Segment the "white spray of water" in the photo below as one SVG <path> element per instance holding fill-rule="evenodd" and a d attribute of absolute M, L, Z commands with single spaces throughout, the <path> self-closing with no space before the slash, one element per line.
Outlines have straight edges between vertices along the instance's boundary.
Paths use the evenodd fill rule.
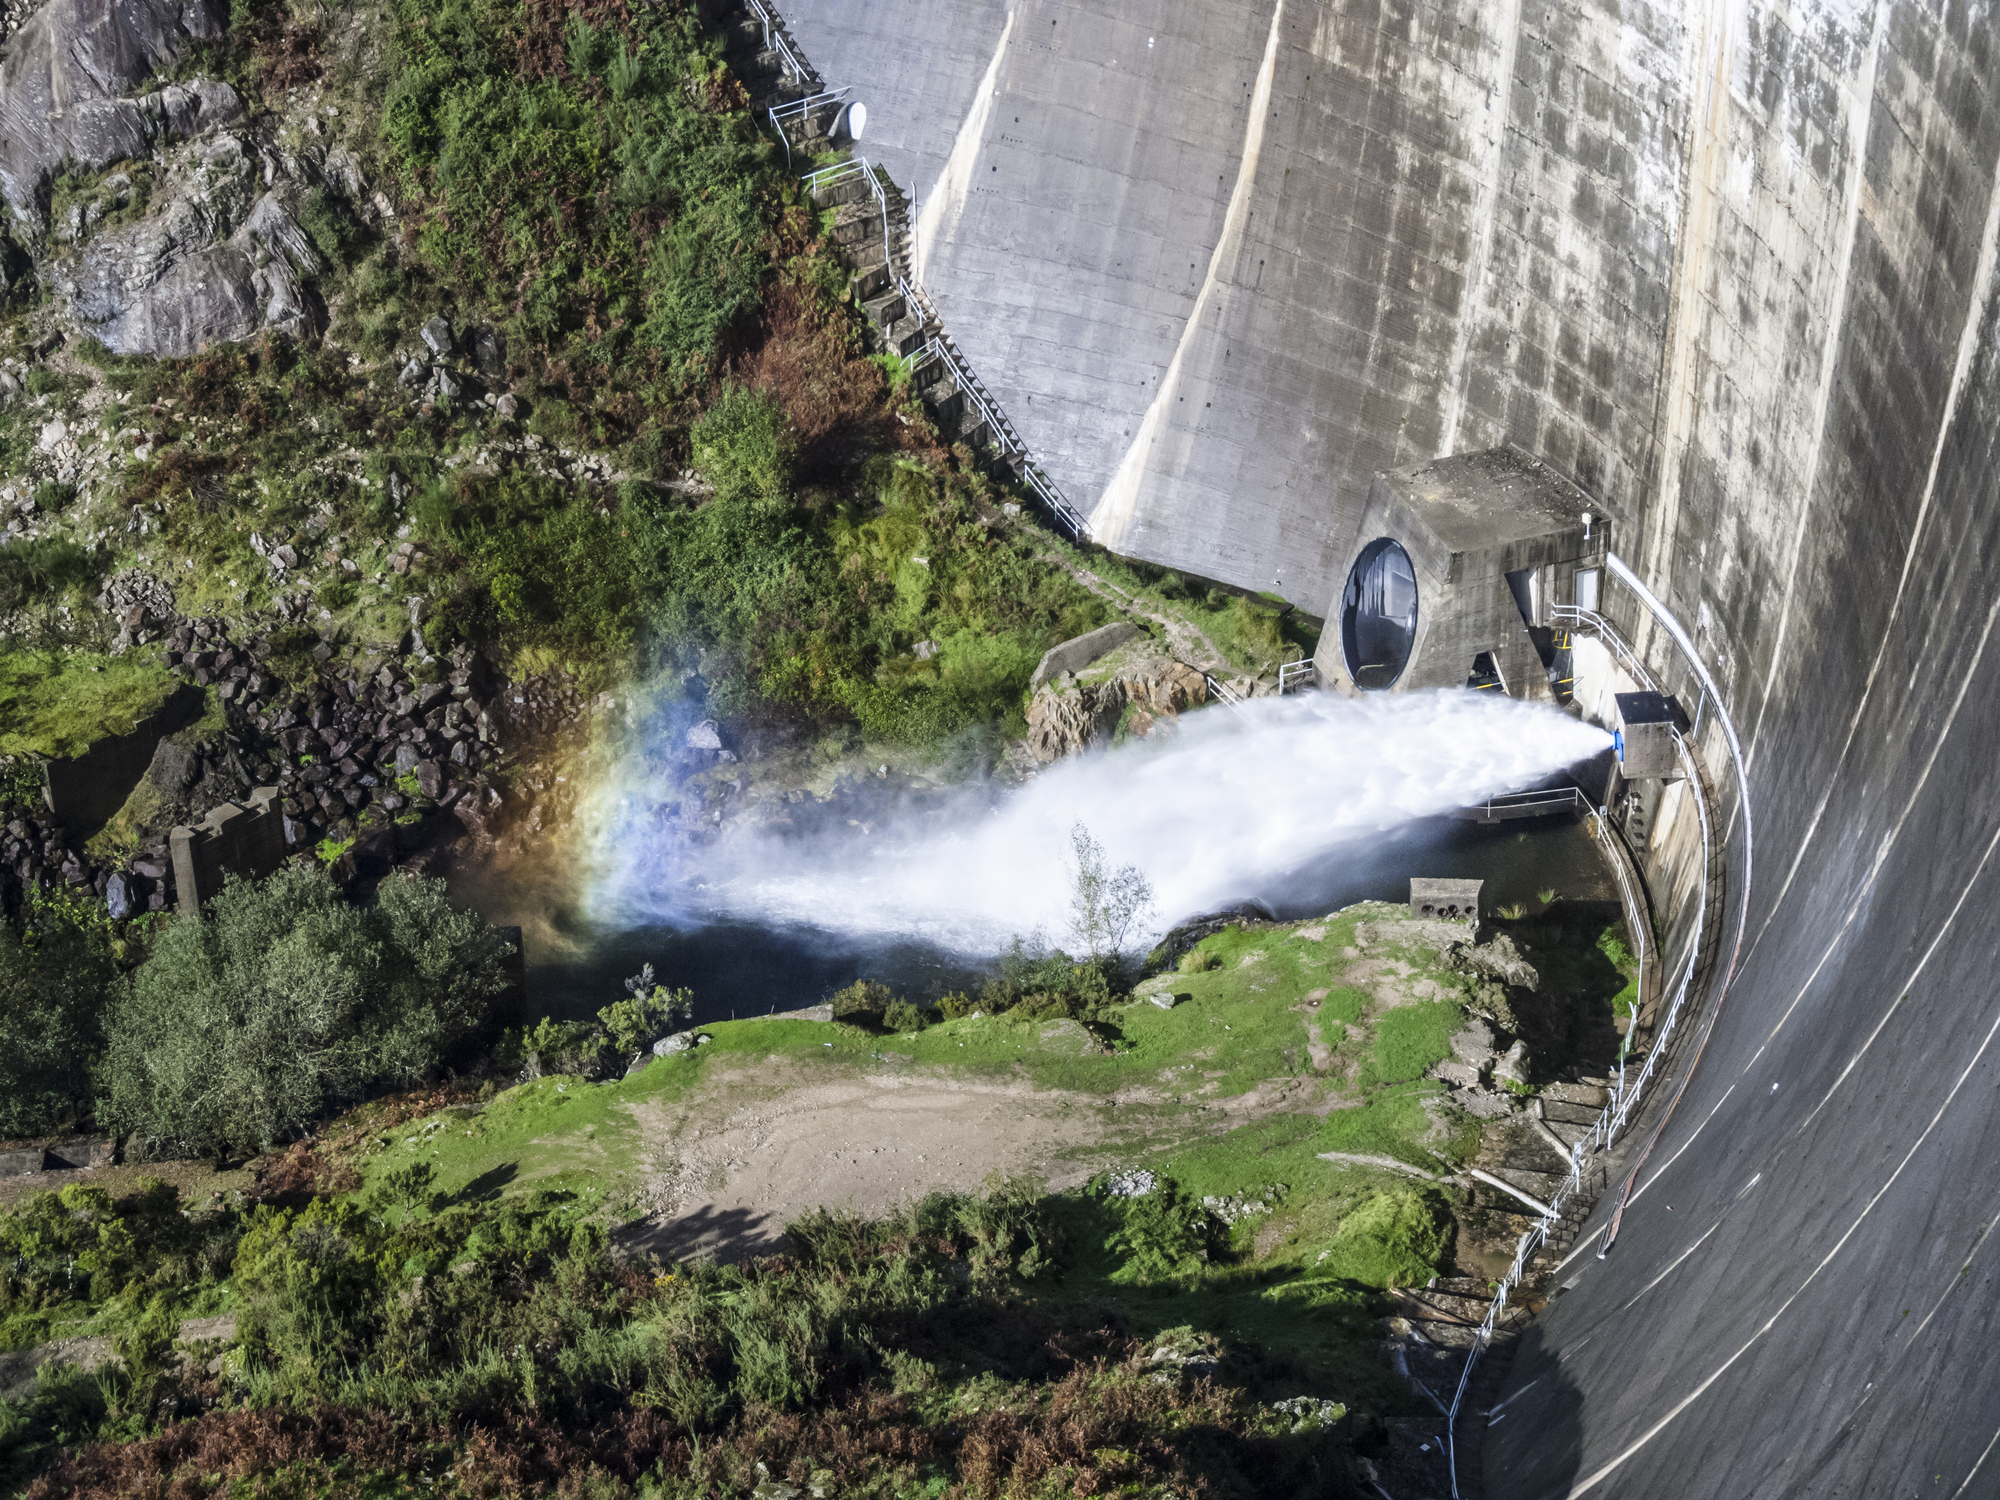
<path fill-rule="evenodd" d="M 1420 817 L 1438 815 L 1532 783 L 1598 753 L 1609 740 L 1603 731 L 1547 707 L 1462 690 L 1346 699 L 1327 694 L 1252 700 L 1238 713 L 1218 708 L 1185 717 L 1175 733 L 1059 763 L 990 808 L 968 796 L 957 815 L 893 818 L 870 829 L 802 838 L 757 831 L 693 846 L 642 814 L 648 794 L 635 787 L 608 788 L 602 799 L 591 906 L 601 918 L 632 925 L 731 918 L 812 927 L 865 939 L 908 937 L 969 953 L 997 951 L 1013 935 L 1041 930 L 1060 940 L 1068 917 L 1067 857 L 1072 826 L 1084 822 L 1115 865 L 1134 864 L 1149 877 L 1157 896 L 1146 938 L 1179 920 L 1284 888 L 1287 875 Z"/>

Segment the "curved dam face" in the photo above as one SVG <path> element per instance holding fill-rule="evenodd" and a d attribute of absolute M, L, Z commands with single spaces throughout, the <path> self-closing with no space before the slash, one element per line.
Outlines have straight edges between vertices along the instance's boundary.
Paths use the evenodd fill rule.
<path fill-rule="evenodd" d="M 1991 7 L 1798 3 L 1381 5 L 794 0 L 789 19 L 819 68 L 869 103 L 866 150 L 922 201 L 919 268 L 961 348 L 1106 544 L 1326 611 L 1354 552 L 1359 513 L 1375 472 L 1511 442 L 1571 476 L 1609 511 L 1610 543 L 1685 626 L 1744 740 L 1758 851 L 1739 972 L 1607 1259 L 1576 1259 L 1514 1362 L 1504 1420 L 1486 1429 L 1486 1493 L 1507 1496 L 1979 1495 L 2000 1493 L 2000 1364 L 1988 1355 L 2000 1309 L 2000 926 L 2000 641 L 1999 333 L 1994 241 L 2000 225 L 2000 41 Z M 1630 613 L 1619 620 L 1643 650 L 1659 645 Z"/>

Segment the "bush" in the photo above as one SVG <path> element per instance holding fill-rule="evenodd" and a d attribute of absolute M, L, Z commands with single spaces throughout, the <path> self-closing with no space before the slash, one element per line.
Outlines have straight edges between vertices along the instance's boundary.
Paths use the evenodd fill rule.
<path fill-rule="evenodd" d="M 1072 1018 L 1087 1021 L 1103 1020 L 1122 995 L 1122 976 L 1119 959 L 1111 953 L 1082 961 L 1072 960 L 1063 950 L 1039 951 L 1016 939 L 1000 960 L 999 972 L 985 983 L 980 992 L 979 1005 L 989 1016 L 1018 1010 L 1025 1019 Z"/>
<path fill-rule="evenodd" d="M 600 1009 L 599 1020 L 614 1049 L 628 1055 L 648 1047 L 662 1035 L 686 1028 L 692 1017 L 692 990 L 670 990 L 657 984 L 649 988 L 635 988 L 629 998 Z M 650 985 L 651 970 L 648 964 L 642 981 Z M 641 984 L 641 980 L 627 980 L 628 987 Z"/>
<path fill-rule="evenodd" d="M 789 504 L 794 444 L 788 432 L 788 419 L 781 405 L 768 392 L 727 385 L 715 405 L 694 424 L 690 434 L 694 463 L 721 499 L 748 503 L 765 509 L 781 510 Z"/>
<path fill-rule="evenodd" d="M 487 1026 L 492 1000 L 509 986 L 504 939 L 477 917 L 449 906 L 442 880 L 389 879 L 372 908 L 347 905 L 323 871 L 296 861 L 256 884 L 231 877 L 199 921 L 172 921 L 107 1014 L 102 1116 L 157 1150 L 216 1153 L 270 1146 L 335 1103 L 388 1083 L 413 1083 L 439 1068 L 451 1051 Z"/>
<path fill-rule="evenodd" d="M 873 980 L 858 980 L 834 994 L 831 1001 L 833 1015 L 836 1020 L 857 1021 L 871 1023 L 879 1023 L 895 998 L 888 986 Z"/>
<path fill-rule="evenodd" d="M 883 1014 L 883 1023 L 891 1032 L 908 1033 L 921 1031 L 930 1025 L 930 1014 L 907 1000 L 898 999 L 890 1002 Z"/>
<path fill-rule="evenodd" d="M 1197 948 L 1190 950 L 1182 955 L 1178 964 L 1179 973 L 1191 975 L 1213 971 L 1222 968 L 1222 960 L 1215 954 L 1204 952 Z"/>
<path fill-rule="evenodd" d="M 1184 1280 L 1196 1275 L 1226 1248 L 1226 1232 L 1214 1215 L 1170 1176 L 1160 1174 L 1152 1190 L 1140 1196 L 1119 1200 L 1123 1204 L 1121 1225 L 1108 1238 L 1105 1245 L 1124 1260 L 1114 1279 L 1145 1284 Z"/>
<path fill-rule="evenodd" d="M 119 982 L 103 935 L 57 928 L 26 941 L 9 925 L 0 922 L 0 1138 L 52 1134 L 73 1127 L 89 1116 L 91 1091 L 88 1067 L 101 1042 L 100 1016 Z"/>

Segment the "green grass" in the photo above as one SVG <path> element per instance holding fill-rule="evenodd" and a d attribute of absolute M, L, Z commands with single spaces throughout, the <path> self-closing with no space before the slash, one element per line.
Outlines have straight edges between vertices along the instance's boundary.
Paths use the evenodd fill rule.
<path fill-rule="evenodd" d="M 152 653 L 134 651 L 120 658 L 84 653 L 58 656 L 10 650 L 0 656 L 0 753 L 65 758 L 81 755 L 101 739 L 129 732 L 141 720 L 161 707 L 179 684 Z"/>
<path fill-rule="evenodd" d="M 1366 1083 L 1394 1083 L 1419 1079 L 1430 1066 L 1449 1057 L 1449 1039 L 1464 1023 L 1464 1010 L 1455 1002 L 1435 1001 L 1401 1007 L 1384 1014 L 1376 1024 L 1373 1050 L 1362 1076 Z"/>

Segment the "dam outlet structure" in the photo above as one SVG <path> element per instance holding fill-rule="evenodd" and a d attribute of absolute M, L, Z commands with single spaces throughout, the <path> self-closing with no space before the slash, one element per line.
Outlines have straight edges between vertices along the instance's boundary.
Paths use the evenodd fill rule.
<path fill-rule="evenodd" d="M 1989 748 L 2000 733 L 2000 601 L 1988 561 L 2000 547 L 2000 20 L 1987 0 L 1651 0 L 1416 6 L 1283 0 L 1220 7 L 1181 0 L 790 0 L 784 34 L 865 108 L 869 160 L 910 192 L 908 279 L 1037 470 L 1113 551 L 1329 612 L 1321 681 L 1394 694 L 1430 681 L 1548 697 L 1613 726 L 1621 693 L 1670 697 L 1676 773 L 1615 780 L 1603 805 L 1661 920 L 1662 1003 L 1691 974 L 1684 1011 L 1543 1308 L 1521 1328 L 1508 1366 L 1457 1420 L 1460 1492 L 1510 1498 L 2000 1494 L 2000 1369 L 1985 1355 L 2000 1302 L 2000 1044 L 1990 909 L 2000 880 L 2000 791 Z M 1563 526 L 1483 539 L 1384 517 L 1430 467 L 1513 453 L 1576 492 Z"/>

